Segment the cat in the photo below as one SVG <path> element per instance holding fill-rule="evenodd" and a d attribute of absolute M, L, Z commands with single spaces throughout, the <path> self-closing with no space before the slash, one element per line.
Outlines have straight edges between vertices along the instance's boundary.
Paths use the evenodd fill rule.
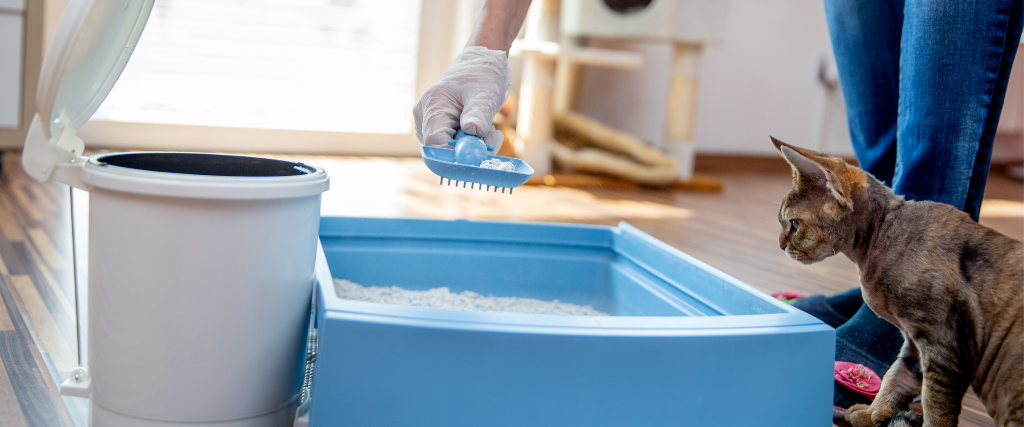
<path fill-rule="evenodd" d="M 874 312 L 900 329 L 906 340 L 898 358 L 883 377 L 881 387 L 872 405 L 855 405 L 846 412 L 846 420 L 856 427 L 896 425 L 915 419 L 929 427 L 956 426 L 964 393 L 972 386 L 998 426 L 1024 426 L 1024 274 L 1024 244 L 974 222 L 967 214 L 949 205 L 927 201 L 906 201 L 871 175 L 837 157 L 789 145 L 772 138 L 773 144 L 793 169 L 793 187 L 781 203 L 778 218 L 782 227 L 778 243 L 791 259 L 810 264 L 841 253 L 857 264 L 864 301 Z M 907 406 L 918 394 L 922 394 L 923 418 L 908 413 Z"/>

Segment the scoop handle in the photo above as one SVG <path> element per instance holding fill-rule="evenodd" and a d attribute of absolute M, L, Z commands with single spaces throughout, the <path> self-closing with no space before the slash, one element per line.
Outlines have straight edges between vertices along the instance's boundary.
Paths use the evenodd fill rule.
<path fill-rule="evenodd" d="M 486 159 L 489 152 L 493 152 L 493 147 L 484 143 L 483 139 L 479 137 L 464 133 L 461 129 L 458 130 L 454 139 L 448 142 L 449 146 L 455 147 L 455 159 L 456 163 L 466 165 L 478 166 Z"/>

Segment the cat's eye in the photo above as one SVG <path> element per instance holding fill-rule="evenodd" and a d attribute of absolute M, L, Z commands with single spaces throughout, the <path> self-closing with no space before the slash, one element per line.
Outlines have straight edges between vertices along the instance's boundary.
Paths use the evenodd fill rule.
<path fill-rule="evenodd" d="M 789 231 L 794 232 L 798 229 L 799 225 L 799 221 L 795 219 L 789 221 L 791 226 Z"/>

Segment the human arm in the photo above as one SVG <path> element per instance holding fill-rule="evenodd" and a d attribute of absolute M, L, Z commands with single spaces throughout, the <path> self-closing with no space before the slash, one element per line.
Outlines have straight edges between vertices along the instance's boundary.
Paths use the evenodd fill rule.
<path fill-rule="evenodd" d="M 465 48 L 436 84 L 428 88 L 413 108 L 417 137 L 424 145 L 443 146 L 454 136 L 455 129 L 460 127 L 467 133 L 481 137 L 497 151 L 503 141 L 503 135 L 490 124 L 504 102 L 511 84 L 507 53 L 524 20 L 531 0 L 487 0 L 480 8 L 474 29 Z"/>
<path fill-rule="evenodd" d="M 532 0 L 490 0 L 483 3 L 477 16 L 474 30 L 469 39 L 467 46 L 479 46 L 494 50 L 503 51 L 507 54 L 511 45 L 523 24 L 526 14 Z"/>

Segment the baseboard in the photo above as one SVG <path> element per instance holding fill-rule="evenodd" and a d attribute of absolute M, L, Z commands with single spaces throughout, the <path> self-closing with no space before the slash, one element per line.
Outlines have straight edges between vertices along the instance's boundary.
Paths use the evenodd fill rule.
<path fill-rule="evenodd" d="M 792 170 L 787 162 L 780 156 L 769 157 L 755 156 L 713 155 L 703 155 L 699 154 L 695 156 L 694 167 L 695 172 L 708 173 L 724 172 L 747 171 L 753 173 L 788 173 Z"/>

